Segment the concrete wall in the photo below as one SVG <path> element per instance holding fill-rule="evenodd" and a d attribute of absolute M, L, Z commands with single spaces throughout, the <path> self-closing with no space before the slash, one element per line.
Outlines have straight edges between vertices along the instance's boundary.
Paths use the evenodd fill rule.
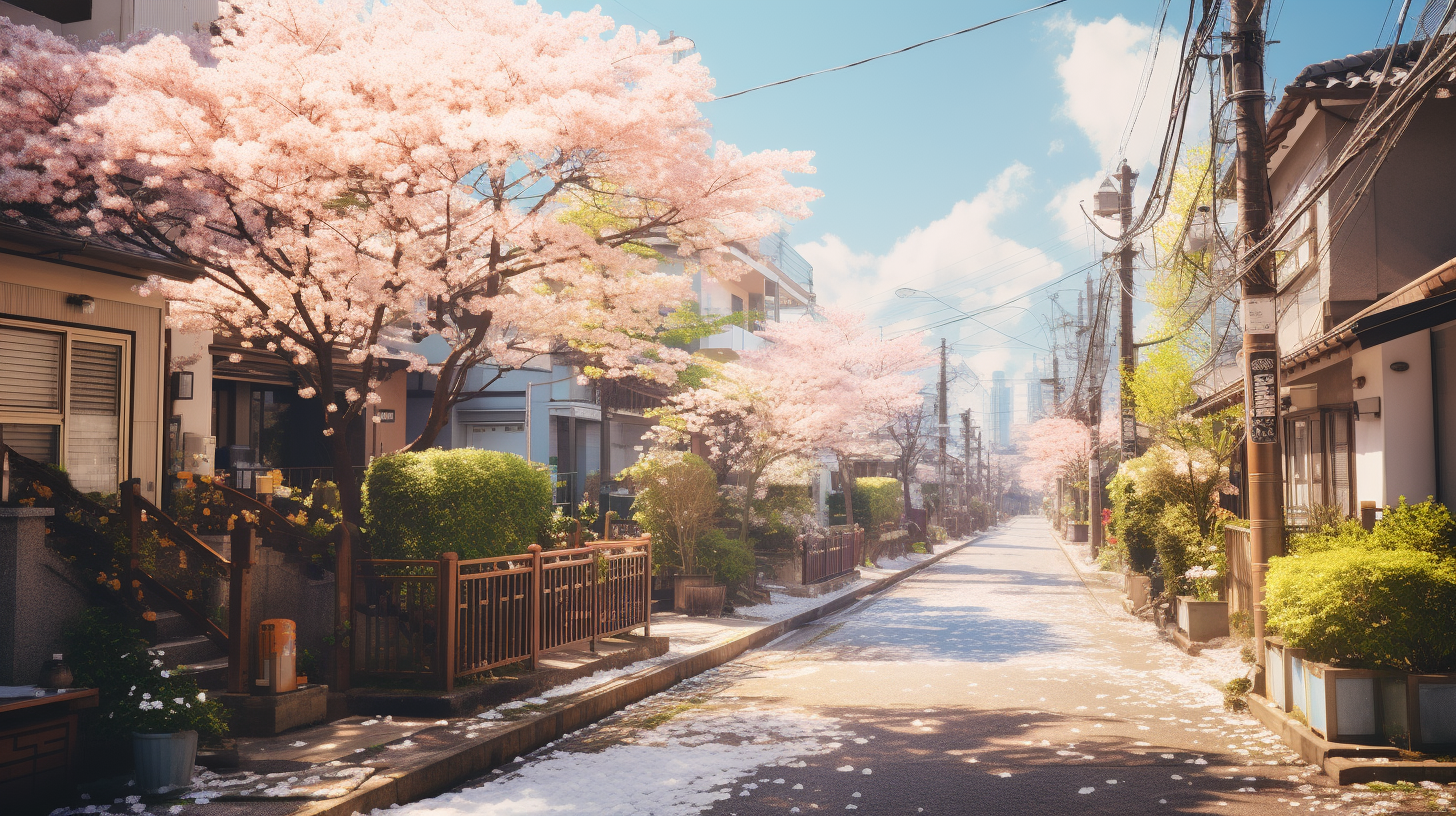
<path fill-rule="evenodd" d="M 0 685 L 31 685 L 37 682 L 43 661 L 58 653 L 64 653 L 61 630 L 86 604 L 81 582 L 70 567 L 45 545 L 44 534 L 50 520 L 48 508 L 0 508 Z"/>
<path fill-rule="evenodd" d="M 1351 392 L 1354 400 L 1381 397 L 1381 414 L 1378 418 L 1364 413 L 1355 424 L 1356 468 L 1356 501 L 1374 501 L 1377 507 L 1396 504 L 1402 495 L 1414 503 L 1436 494 L 1436 453 L 1429 331 L 1421 331 L 1354 354 L 1350 377 L 1366 377 L 1366 387 Z M 1408 363 L 1409 369 L 1403 372 L 1391 371 L 1390 365 L 1396 362 Z"/>

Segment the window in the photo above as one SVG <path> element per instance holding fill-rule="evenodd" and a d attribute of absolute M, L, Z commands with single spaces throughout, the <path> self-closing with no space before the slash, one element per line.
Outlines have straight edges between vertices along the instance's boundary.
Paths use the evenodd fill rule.
<path fill-rule="evenodd" d="M 0 325 L 0 440 L 23 455 L 44 463 L 64 466 L 76 488 L 83 492 L 115 493 L 122 477 L 125 442 L 122 408 L 127 402 L 129 340 L 98 332 L 75 329 L 49 329 L 8 322 Z"/>
<path fill-rule="evenodd" d="M 1286 514 L 1291 522 L 1297 524 L 1310 523 L 1313 508 L 1320 506 L 1337 507 L 1345 517 L 1351 513 L 1352 490 L 1351 416 L 1349 410 L 1328 408 L 1288 417 L 1284 426 L 1286 493 Z"/>

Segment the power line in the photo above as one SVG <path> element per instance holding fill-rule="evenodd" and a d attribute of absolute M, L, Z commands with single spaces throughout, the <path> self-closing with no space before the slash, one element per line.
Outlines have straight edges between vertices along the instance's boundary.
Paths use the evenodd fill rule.
<path fill-rule="evenodd" d="M 807 78 L 859 66 L 880 59 L 904 53 L 923 46 L 942 40 L 983 29 L 992 25 L 1067 2 L 1067 0 L 1052 0 L 1045 4 L 1020 11 L 967 28 L 943 35 L 892 51 L 831 68 L 824 69 L 753 87 L 733 93 L 716 97 L 715 101 L 741 96 L 755 91 L 786 84 Z"/>

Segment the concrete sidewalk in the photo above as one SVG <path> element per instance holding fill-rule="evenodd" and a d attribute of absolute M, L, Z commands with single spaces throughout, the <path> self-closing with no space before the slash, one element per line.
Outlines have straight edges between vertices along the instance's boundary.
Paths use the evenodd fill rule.
<path fill-rule="evenodd" d="M 394 716 L 356 716 L 274 737 L 238 740 L 241 770 L 252 774 L 244 785 L 208 772 L 193 781 L 210 789 L 226 783 L 231 791 L 252 787 L 286 792 L 326 772 L 358 772 L 366 780 L 346 795 L 315 801 L 292 798 L 240 801 L 220 800 L 210 791 L 201 796 L 140 798 L 120 803 L 127 813 L 280 816 L 287 814 L 350 814 L 418 800 L 494 768 L 655 693 L 719 665 L 807 623 L 894 584 L 971 543 L 962 540 L 942 546 L 936 555 L 912 555 L 876 568 L 861 568 L 861 579 L 834 592 L 812 598 L 776 596 L 774 603 L 741 608 L 736 615 L 719 618 L 692 618 L 670 612 L 653 615 L 652 635 L 669 638 L 669 651 L 659 657 L 603 671 L 545 691 L 540 696 L 509 702 L 467 717 L 440 719 Z M 116 792 L 97 789 L 95 799 L 104 802 L 117 797 Z M 86 801 L 61 813 L 85 812 Z"/>

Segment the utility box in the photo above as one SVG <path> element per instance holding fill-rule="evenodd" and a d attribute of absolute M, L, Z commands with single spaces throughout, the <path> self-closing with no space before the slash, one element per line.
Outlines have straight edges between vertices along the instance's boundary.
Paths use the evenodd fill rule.
<path fill-rule="evenodd" d="M 294 621 L 285 619 L 270 619 L 261 622 L 258 640 L 258 655 L 257 674 L 254 680 L 253 690 L 255 694 L 273 695 L 295 691 L 297 687 L 296 654 L 297 648 L 296 626 Z"/>

